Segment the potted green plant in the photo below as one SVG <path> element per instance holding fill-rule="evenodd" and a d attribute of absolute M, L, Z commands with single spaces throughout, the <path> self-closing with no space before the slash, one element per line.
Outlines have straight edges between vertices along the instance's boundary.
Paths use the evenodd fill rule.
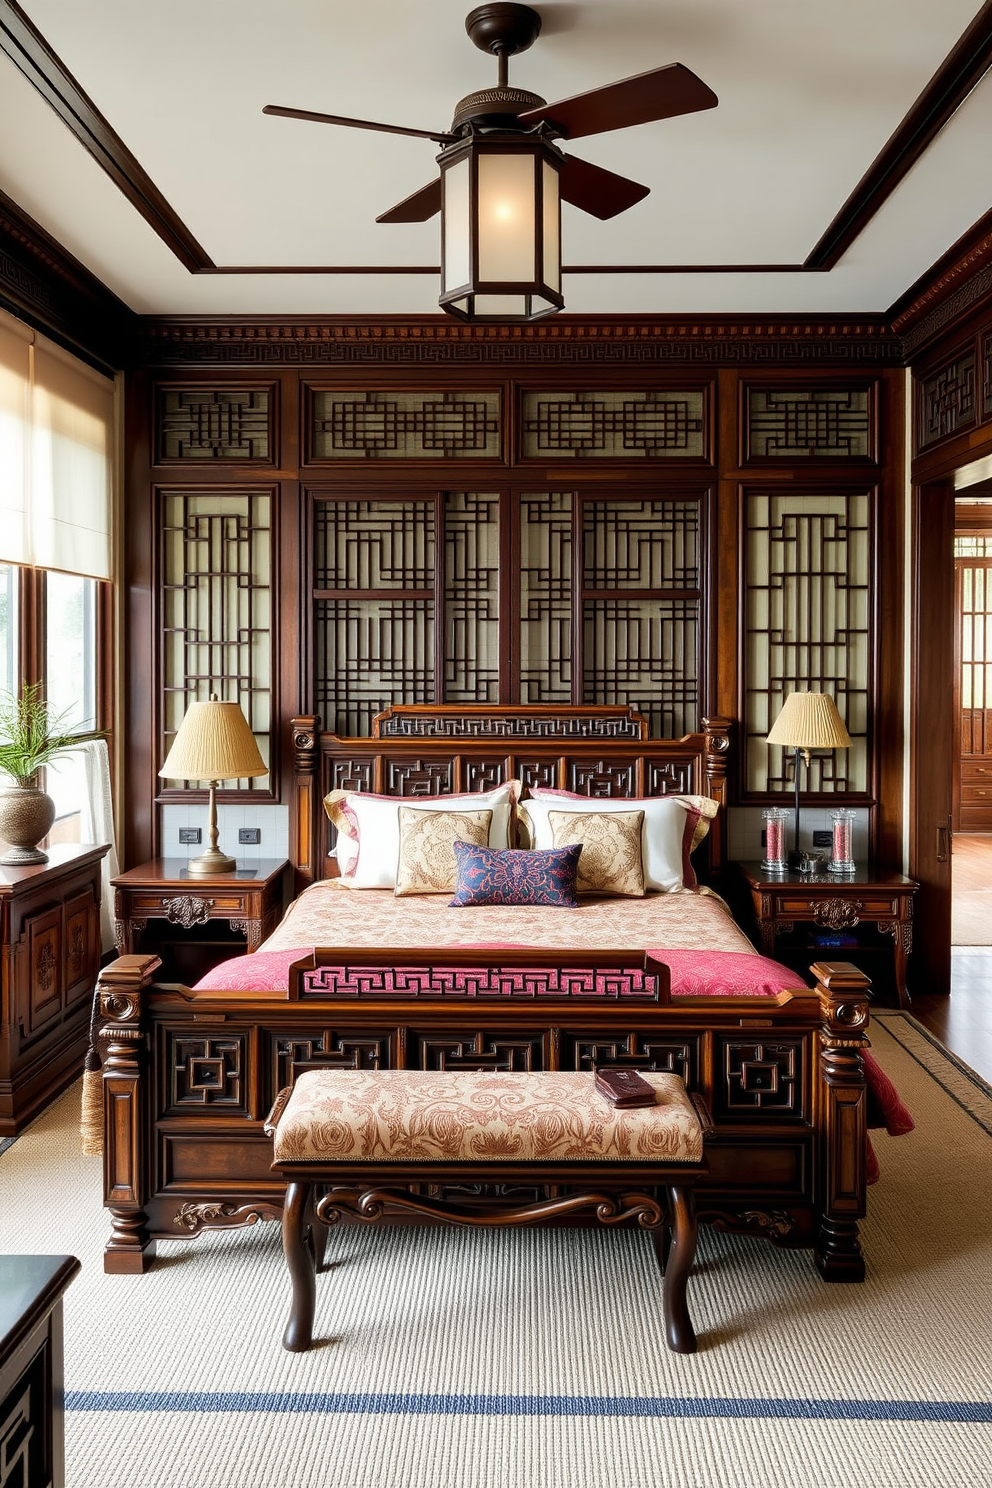
<path fill-rule="evenodd" d="M 18 695 L 0 693 L 0 771 L 14 783 L 0 791 L 0 839 L 10 845 L 0 861 L 4 866 L 20 866 L 48 862 L 48 856 L 36 846 L 49 833 L 55 817 L 55 805 L 51 797 L 38 787 L 37 776 L 39 769 L 78 744 L 78 736 L 64 731 L 67 714 L 52 715 L 39 684 L 25 684 Z"/>

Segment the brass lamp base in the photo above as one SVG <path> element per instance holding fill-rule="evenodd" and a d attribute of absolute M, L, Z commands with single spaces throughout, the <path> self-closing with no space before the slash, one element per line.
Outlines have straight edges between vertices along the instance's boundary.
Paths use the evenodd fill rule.
<path fill-rule="evenodd" d="M 211 849 L 198 857 L 187 861 L 187 872 L 194 876 L 203 876 L 231 872 L 236 869 L 236 859 L 216 849 Z"/>

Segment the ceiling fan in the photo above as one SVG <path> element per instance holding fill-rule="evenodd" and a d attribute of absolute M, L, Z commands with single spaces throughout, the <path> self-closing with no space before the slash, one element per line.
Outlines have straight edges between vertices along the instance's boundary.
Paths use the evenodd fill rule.
<path fill-rule="evenodd" d="M 456 106 L 450 130 L 426 130 L 274 105 L 265 105 L 264 114 L 431 139 L 442 147 L 439 176 L 375 219 L 379 224 L 425 221 L 441 211 L 445 246 L 452 235 L 446 219 L 454 207 L 466 207 L 472 220 L 485 215 L 485 176 L 501 183 L 502 196 L 489 216 L 505 224 L 521 220 L 516 205 L 509 206 L 508 183 L 515 167 L 479 168 L 480 155 L 530 156 L 533 199 L 527 208 L 532 226 L 530 244 L 537 258 L 524 297 L 539 285 L 549 303 L 521 314 L 505 311 L 490 314 L 478 303 L 492 298 L 494 285 L 514 286 L 514 297 L 523 282 L 519 273 L 485 273 L 478 254 L 487 257 L 481 219 L 470 226 L 467 253 L 462 253 L 461 232 L 455 232 L 455 262 L 443 268 L 468 269 L 468 318 L 529 318 L 562 307 L 560 291 L 552 282 L 560 269 L 560 228 L 556 227 L 559 198 L 604 221 L 626 210 L 650 194 L 647 186 L 561 151 L 555 143 L 712 108 L 719 103 L 715 93 L 690 70 L 677 62 L 549 104 L 537 94 L 508 85 L 508 58 L 531 47 L 541 31 L 541 14 L 523 3 L 492 3 L 478 6 L 466 17 L 466 29 L 475 46 L 498 57 L 498 84 L 465 96 Z M 441 307 L 464 315 L 466 307 L 446 272 Z M 490 254 L 490 267 L 507 268 L 506 255 Z M 448 170 L 469 160 L 466 172 Z M 549 251 L 557 256 L 557 264 L 547 262 Z"/>

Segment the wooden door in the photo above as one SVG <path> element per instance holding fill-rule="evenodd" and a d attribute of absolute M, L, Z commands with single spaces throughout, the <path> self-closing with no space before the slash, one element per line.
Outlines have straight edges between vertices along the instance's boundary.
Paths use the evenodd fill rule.
<path fill-rule="evenodd" d="M 909 874 L 921 884 L 914 911 L 918 926 L 911 963 L 911 991 L 942 994 L 950 993 L 951 901 L 951 846 L 954 764 L 954 488 L 948 481 L 915 488 L 913 502 L 911 709 L 911 827 Z"/>

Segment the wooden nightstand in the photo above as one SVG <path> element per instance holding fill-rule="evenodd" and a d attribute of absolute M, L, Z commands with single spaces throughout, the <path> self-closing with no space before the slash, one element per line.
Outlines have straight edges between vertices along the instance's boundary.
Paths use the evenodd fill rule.
<path fill-rule="evenodd" d="M 161 980 L 195 981 L 219 961 L 243 951 L 254 951 L 280 920 L 284 907 L 288 865 L 287 860 L 262 860 L 229 873 L 212 876 L 191 876 L 183 859 L 156 859 L 131 869 L 115 878 L 115 937 L 119 954 L 147 952 L 162 956 Z"/>
<path fill-rule="evenodd" d="M 911 1006 L 906 986 L 906 965 L 912 946 L 912 908 L 918 883 L 899 874 L 873 871 L 859 864 L 854 875 L 843 877 L 766 872 L 757 861 L 738 864 L 750 890 L 763 954 L 789 960 L 859 960 L 859 952 L 872 948 L 866 931 L 891 938 L 894 946 L 894 984 L 900 1008 Z M 854 945 L 814 943 L 814 937 L 835 936 L 840 940 L 852 939 Z M 805 938 L 797 926 L 809 927 Z"/>

